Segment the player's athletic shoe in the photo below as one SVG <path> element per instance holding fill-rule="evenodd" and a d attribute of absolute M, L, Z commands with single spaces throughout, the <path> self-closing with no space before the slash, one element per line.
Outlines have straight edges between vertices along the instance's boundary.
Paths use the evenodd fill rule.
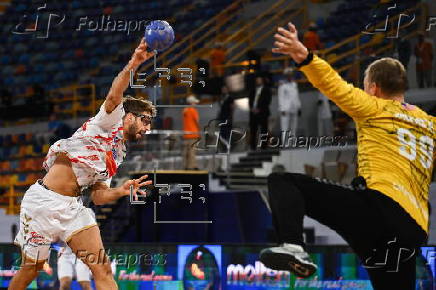
<path fill-rule="evenodd" d="M 315 273 L 317 269 L 317 265 L 312 262 L 309 255 L 301 246 L 292 244 L 286 244 L 286 243 L 276 247 L 269 248 L 263 249 L 260 253 L 260 261 L 267 267 L 274 270 L 283 270 L 290 271 L 299 277 L 306 278 L 310 276 Z"/>

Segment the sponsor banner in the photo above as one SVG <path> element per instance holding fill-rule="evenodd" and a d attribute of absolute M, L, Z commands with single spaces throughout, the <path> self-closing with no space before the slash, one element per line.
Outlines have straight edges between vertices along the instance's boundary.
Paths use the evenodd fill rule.
<path fill-rule="evenodd" d="M 342 289 L 355 290 L 359 289 L 362 290 L 374 290 L 369 280 L 336 280 L 338 281 L 306 280 L 299 279 L 295 281 L 294 288 L 295 290 L 299 289 L 300 290 L 308 290 L 323 289 L 321 290 L 327 289 L 331 289 L 344 290 Z"/>
<path fill-rule="evenodd" d="M 132 290 L 141 289 L 170 289 L 181 290 L 185 289 L 200 290 L 206 289 L 215 290 L 239 290 L 243 289 L 256 290 L 296 289 L 301 290 L 328 289 L 372 289 L 367 273 L 357 257 L 348 247 L 313 247 L 308 249 L 313 260 L 318 266 L 318 270 L 313 277 L 306 279 L 298 279 L 288 271 L 278 271 L 270 269 L 260 262 L 258 254 L 264 246 L 225 245 L 155 245 L 133 244 L 108 244 L 106 254 L 111 258 L 114 278 L 120 289 Z M 1 244 L 0 249 L 0 288 L 7 288 L 13 275 L 17 272 L 21 263 L 19 249 L 13 245 Z M 423 247 L 420 255 L 417 259 L 417 288 L 422 289 L 431 289 L 434 280 L 436 249 L 432 247 Z M 57 275 L 57 250 L 54 246 L 47 264 L 32 283 L 28 289 L 59 289 L 59 283 Z M 77 281 L 73 281 L 72 289 L 80 289 Z M 105 260 L 96 258 L 96 261 Z"/>

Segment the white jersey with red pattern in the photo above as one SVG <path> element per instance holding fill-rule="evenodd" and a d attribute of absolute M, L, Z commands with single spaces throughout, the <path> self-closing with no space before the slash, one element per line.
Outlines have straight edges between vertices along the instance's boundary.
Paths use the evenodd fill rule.
<path fill-rule="evenodd" d="M 97 182 L 106 182 L 110 180 L 123 160 L 126 154 L 126 148 L 123 139 L 123 124 L 122 119 L 125 114 L 122 102 L 109 114 L 107 114 L 103 103 L 97 115 L 84 123 L 70 138 L 57 141 L 51 146 L 43 164 L 44 168 L 48 171 L 53 164 L 58 153 L 65 153 L 71 161 L 72 168 L 77 178 L 78 183 L 81 188 L 88 187 Z"/>

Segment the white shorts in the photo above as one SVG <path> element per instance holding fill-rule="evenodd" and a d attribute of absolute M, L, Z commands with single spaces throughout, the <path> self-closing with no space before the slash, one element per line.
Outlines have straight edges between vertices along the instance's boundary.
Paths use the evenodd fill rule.
<path fill-rule="evenodd" d="M 21 204 L 20 215 L 20 228 L 14 242 L 20 246 L 25 256 L 34 260 L 45 260 L 49 257 L 50 243 L 60 241 L 68 242 L 73 235 L 83 230 L 91 227 L 97 225 L 92 210 L 88 208 L 84 207 L 80 197 L 72 197 L 59 194 L 44 187 L 37 182 L 26 191 Z"/>
<path fill-rule="evenodd" d="M 66 277 L 71 277 L 71 279 L 76 276 L 77 281 L 90 281 L 91 275 L 91 271 L 80 259 L 76 258 L 76 255 L 72 253 L 66 253 L 61 255 L 58 259 L 58 279 Z"/>

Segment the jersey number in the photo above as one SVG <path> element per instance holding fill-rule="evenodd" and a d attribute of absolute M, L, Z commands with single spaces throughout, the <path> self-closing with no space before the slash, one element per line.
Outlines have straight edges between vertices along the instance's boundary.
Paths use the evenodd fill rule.
<path fill-rule="evenodd" d="M 399 128 L 397 132 L 400 145 L 399 151 L 401 155 L 407 158 L 411 161 L 415 160 L 417 156 L 417 137 L 413 133 L 408 130 L 403 128 Z M 425 169 L 429 169 L 432 165 L 433 159 L 434 141 L 430 137 L 423 135 L 418 139 L 419 151 L 420 159 L 419 157 L 420 162 Z"/>

